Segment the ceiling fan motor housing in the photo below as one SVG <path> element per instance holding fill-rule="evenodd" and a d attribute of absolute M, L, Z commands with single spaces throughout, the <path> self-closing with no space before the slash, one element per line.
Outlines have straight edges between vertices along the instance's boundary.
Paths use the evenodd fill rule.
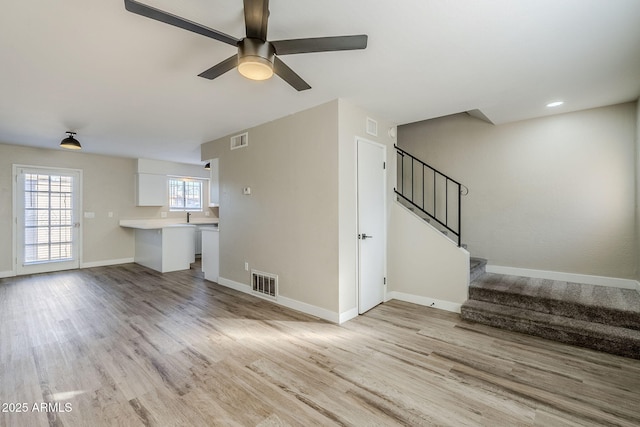
<path fill-rule="evenodd" d="M 260 39 L 250 38 L 245 38 L 238 43 L 238 70 L 244 76 L 254 80 L 264 80 L 270 78 L 273 74 L 275 51 L 271 43 Z"/>

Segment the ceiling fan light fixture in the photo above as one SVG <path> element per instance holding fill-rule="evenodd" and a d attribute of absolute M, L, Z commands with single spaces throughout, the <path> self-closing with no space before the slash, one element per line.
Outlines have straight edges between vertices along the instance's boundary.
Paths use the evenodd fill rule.
<path fill-rule="evenodd" d="M 266 80 L 272 77 L 274 73 L 274 65 L 275 51 L 271 43 L 259 39 L 249 38 L 244 38 L 238 45 L 238 71 L 245 77 L 252 80 Z"/>
<path fill-rule="evenodd" d="M 270 79 L 274 74 L 273 67 L 273 63 L 267 59 L 257 56 L 247 56 L 240 59 L 238 66 L 238 70 L 240 74 L 249 79 L 258 81 Z"/>
<path fill-rule="evenodd" d="M 75 132 L 67 131 L 68 136 L 60 142 L 60 147 L 68 149 L 76 150 L 80 150 L 82 148 L 79 142 L 79 141 L 74 138 Z"/>

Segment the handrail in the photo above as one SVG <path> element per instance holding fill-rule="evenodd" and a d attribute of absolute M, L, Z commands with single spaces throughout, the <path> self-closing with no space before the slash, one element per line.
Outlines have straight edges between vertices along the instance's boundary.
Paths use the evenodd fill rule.
<path fill-rule="evenodd" d="M 427 164 L 418 158 L 414 156 L 406 151 L 405 151 L 396 145 L 393 145 L 395 149 L 403 154 L 407 155 L 414 159 L 414 160 L 431 169 L 456 184 L 461 186 L 465 186 L 464 185 L 436 169 Z"/>
<path fill-rule="evenodd" d="M 468 194 L 468 188 L 459 182 L 436 169 L 404 150 L 394 145 L 400 158 L 401 166 L 399 169 L 399 180 L 401 187 L 400 191 L 394 188 L 395 193 L 400 197 L 413 205 L 430 218 L 434 220 L 457 237 L 457 245 L 461 247 L 461 204 L 462 188 L 467 189 L 464 195 Z M 405 164 L 404 160 L 405 156 L 409 157 L 411 161 L 411 172 L 410 179 L 411 184 L 410 193 L 405 190 L 405 172 L 404 168 Z M 444 215 L 438 215 L 438 200 L 442 198 L 442 185 L 438 186 L 439 176 L 441 182 L 444 178 Z M 420 177 L 422 193 L 419 200 L 416 199 L 414 184 L 416 181 L 416 176 Z M 455 203 L 449 201 L 449 183 L 457 187 L 457 194 Z M 425 172 L 431 174 L 433 182 L 433 188 L 428 191 L 425 185 Z M 453 224 L 450 225 L 450 207 L 457 212 L 456 221 L 456 227 L 452 228 Z M 425 203 L 430 190 L 433 203 L 431 213 Z M 421 170 L 417 173 L 415 169 L 416 162 Z M 421 200 L 421 204 L 417 203 Z"/>

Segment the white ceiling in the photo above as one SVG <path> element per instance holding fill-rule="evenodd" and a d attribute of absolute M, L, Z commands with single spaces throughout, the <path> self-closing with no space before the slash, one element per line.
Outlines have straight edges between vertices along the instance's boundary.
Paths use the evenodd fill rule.
<path fill-rule="evenodd" d="M 232 46 L 127 12 L 122 0 L 34 0 L 5 2 L 0 15 L 0 143 L 56 148 L 67 130 L 75 130 L 85 152 L 199 163 L 201 143 L 341 97 L 380 117 L 401 124 L 480 108 L 495 124 L 635 100 L 640 96 L 640 0 L 272 0 L 270 4 L 269 40 L 368 33 L 369 43 L 367 50 L 282 56 L 283 60 L 313 87 L 310 91 L 298 92 L 277 77 L 263 83 L 243 79 L 235 69 L 210 82 L 196 75 L 236 52 Z M 145 3 L 240 38 L 244 37 L 242 0 L 145 0 Z M 551 111 L 544 104 L 559 98 L 566 103 Z"/>

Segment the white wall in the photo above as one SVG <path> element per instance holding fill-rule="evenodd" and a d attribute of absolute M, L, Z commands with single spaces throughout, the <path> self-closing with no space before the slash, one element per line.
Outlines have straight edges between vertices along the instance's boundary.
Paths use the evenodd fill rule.
<path fill-rule="evenodd" d="M 456 312 L 460 312 L 460 307 L 468 297 L 469 269 L 469 254 L 419 217 L 396 201 L 391 206 L 391 224 L 389 232 L 389 274 L 390 278 L 389 297 Z"/>
<path fill-rule="evenodd" d="M 470 187 L 469 195 L 463 198 L 463 239 L 472 255 L 486 258 L 493 265 L 622 278 L 635 278 L 638 259 L 636 230 L 635 151 L 637 110 L 635 102 L 495 126 L 462 114 L 401 126 L 398 131 L 398 145 Z"/>
<path fill-rule="evenodd" d="M 248 262 L 251 268 L 279 275 L 279 296 L 317 308 L 333 320 L 337 320 L 338 301 L 338 105 L 337 100 L 247 130 L 249 147 L 231 150 L 229 136 L 202 145 L 202 159 L 219 159 L 220 206 L 220 277 L 242 285 L 250 285 L 250 273 L 245 271 L 244 263 Z M 243 187 L 251 187 L 251 195 L 243 195 Z"/>

